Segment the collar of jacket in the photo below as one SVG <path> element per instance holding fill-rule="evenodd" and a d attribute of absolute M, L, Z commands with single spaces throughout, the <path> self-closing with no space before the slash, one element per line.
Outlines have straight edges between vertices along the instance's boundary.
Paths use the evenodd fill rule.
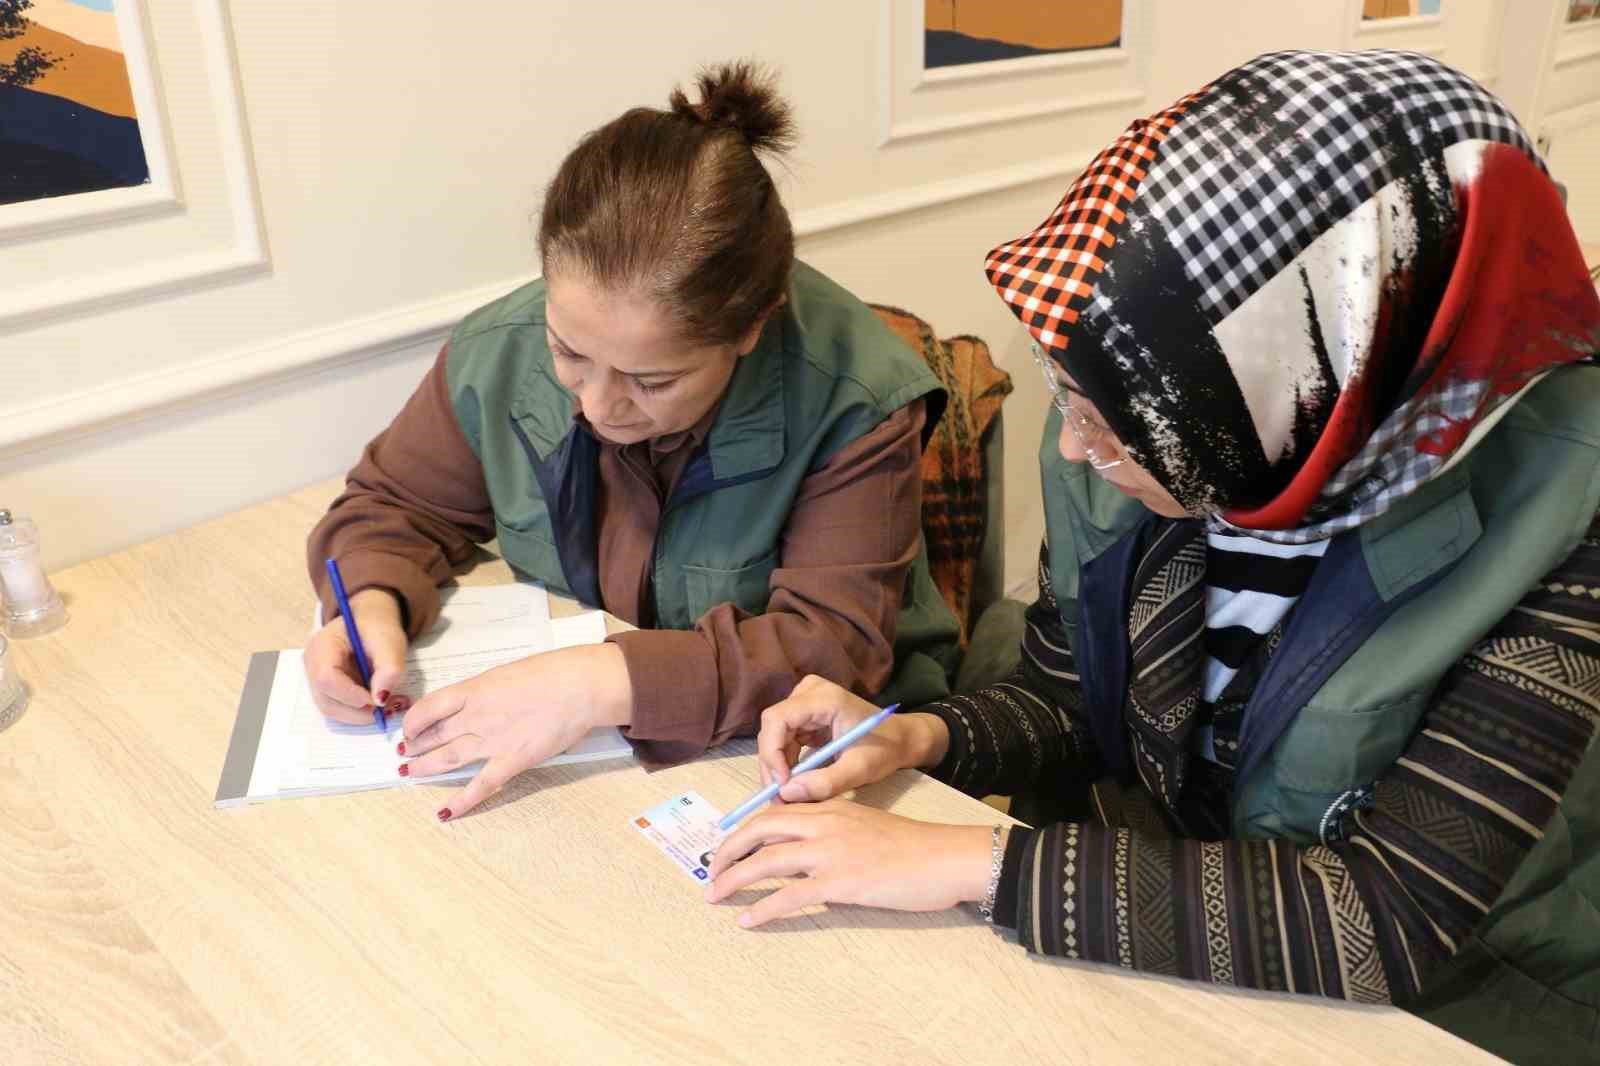
<path fill-rule="evenodd" d="M 1482 526 L 1464 464 L 1433 480 L 1365 526 L 1334 538 L 1288 623 L 1284 637 L 1246 706 L 1236 778 L 1241 782 L 1254 771 L 1303 706 L 1385 620 L 1449 571 L 1481 536 Z M 1154 531 L 1166 520 L 1145 512 L 1135 523 L 1114 533 L 1104 529 L 1076 529 L 1088 549 L 1079 580 L 1081 673 L 1093 732 L 1108 771 L 1120 775 L 1131 769 L 1124 712 L 1130 663 L 1127 632 L 1132 576 Z"/>
<path fill-rule="evenodd" d="M 1289 620 L 1282 641 L 1258 683 L 1244 712 L 1236 774 L 1241 782 L 1254 772 L 1296 715 L 1331 676 L 1390 616 L 1449 572 L 1483 534 L 1467 470 L 1460 466 L 1427 484 L 1370 523 L 1333 539 Z"/>
<path fill-rule="evenodd" d="M 559 388 L 557 399 L 538 402 L 526 392 L 511 409 L 510 425 L 527 453 L 551 516 L 557 552 L 568 587 L 583 603 L 601 603 L 598 570 L 597 482 L 599 442 L 586 422 L 573 418 L 571 395 Z M 758 477 L 779 466 L 785 454 L 784 341 L 789 328 L 786 314 L 769 323 L 751 353 L 738 361 L 709 433 L 687 465 L 666 507 L 729 485 Z"/>
<path fill-rule="evenodd" d="M 720 404 L 719 410 L 702 448 L 709 455 L 712 480 L 719 482 L 742 478 L 774 469 L 785 455 L 786 411 L 784 400 L 784 355 L 793 326 L 786 315 L 778 314 L 768 324 L 751 353 L 738 361 Z M 513 422 L 535 458 L 536 465 L 548 464 L 573 434 L 589 432 L 574 419 L 571 395 L 548 375 L 541 381 L 530 375 L 512 409 Z"/>

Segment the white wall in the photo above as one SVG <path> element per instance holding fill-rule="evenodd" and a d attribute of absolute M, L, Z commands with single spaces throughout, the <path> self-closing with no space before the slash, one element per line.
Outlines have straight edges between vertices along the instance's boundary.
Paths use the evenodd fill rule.
<path fill-rule="evenodd" d="M 944 333 L 979 333 L 1020 385 L 1007 407 L 1009 572 L 1013 584 L 1026 584 L 1041 527 L 1034 457 L 1045 402 L 1021 331 L 982 279 L 982 254 L 1040 221 L 1084 161 L 1134 116 L 1155 110 L 1235 63 L 1274 47 L 1410 46 L 1431 52 L 1489 83 L 1509 74 L 1524 106 L 1563 120 L 1551 159 L 1573 161 L 1574 216 L 1600 238 L 1600 191 L 1591 179 L 1600 141 L 1595 59 L 1557 61 L 1557 0 L 1518 0 L 1518 49 L 1503 17 L 1510 0 L 1445 0 L 1445 19 L 1357 33 L 1359 2 L 1131 0 L 1124 59 L 981 80 L 911 86 L 917 59 L 905 45 L 922 0 L 830 0 L 807 3 L 526 3 L 519 0 L 145 0 L 172 183 L 110 216 L 65 222 L 0 207 L 0 503 L 39 518 L 50 566 L 63 566 L 341 472 L 402 402 L 455 318 L 531 276 L 537 193 L 575 137 L 633 104 L 656 105 L 700 63 L 748 54 L 778 66 L 803 134 L 785 185 L 806 258 L 864 297 L 917 310 Z"/>
<path fill-rule="evenodd" d="M 1600 244 L 1600 21 L 1574 24 L 1559 23 L 1554 30 L 1547 75 L 1538 98 L 1539 132 L 1551 169 L 1569 186 L 1569 212 L 1579 236 L 1587 244 Z"/>

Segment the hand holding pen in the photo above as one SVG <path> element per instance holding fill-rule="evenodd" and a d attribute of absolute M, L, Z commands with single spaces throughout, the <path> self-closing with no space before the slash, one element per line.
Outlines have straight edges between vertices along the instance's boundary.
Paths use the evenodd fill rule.
<path fill-rule="evenodd" d="M 765 881 L 784 880 L 783 886 L 743 908 L 737 921 L 748 929 L 822 903 L 841 903 L 906 910 L 936 910 L 983 898 L 992 868 L 992 825 L 933 825 L 834 797 L 822 802 L 797 802 L 767 810 L 739 825 L 720 842 L 711 858 L 706 898 L 713 903 L 730 900 Z M 721 821 L 724 831 L 770 799 L 776 789 L 818 799 L 886 777 L 901 768 L 938 763 L 948 747 L 948 734 L 937 716 L 921 713 L 895 714 L 893 707 L 880 710 L 831 682 L 808 678 L 784 702 L 766 710 L 758 748 L 768 786 Z M 823 728 L 834 738 L 788 772 L 794 746 L 814 740 Z M 832 755 L 837 757 L 830 767 L 818 766 Z"/>
<path fill-rule="evenodd" d="M 778 797 L 786 802 L 819 802 L 885 778 L 903 768 L 933 769 L 940 762 L 948 746 L 948 735 L 940 718 L 916 711 L 896 713 L 844 751 L 830 765 L 807 772 L 793 765 L 803 747 L 820 748 L 879 712 L 875 705 L 832 682 L 808 676 L 796 686 L 789 698 L 765 710 L 757 740 L 757 757 L 763 784 L 779 783 Z"/>
<path fill-rule="evenodd" d="M 324 612 L 325 624 L 313 634 L 305 649 L 304 664 L 313 699 L 321 712 L 334 720 L 352 724 L 378 724 L 377 709 L 385 711 L 384 728 L 389 716 L 407 710 L 410 699 L 396 692 L 403 680 L 408 643 L 397 598 L 381 588 L 368 588 L 344 597 L 369 668 L 364 676 L 343 611 Z M 339 598 L 329 571 L 329 598 L 337 605 Z M 341 573 L 339 585 L 345 584 Z"/>
<path fill-rule="evenodd" d="M 898 709 L 898 704 L 892 704 L 862 719 L 844 733 L 818 748 L 795 765 L 792 772 L 797 775 L 820 769 L 883 724 Z M 725 832 L 733 827 L 746 817 L 777 798 L 781 788 L 780 783 L 774 779 L 721 819 L 718 828 Z"/>

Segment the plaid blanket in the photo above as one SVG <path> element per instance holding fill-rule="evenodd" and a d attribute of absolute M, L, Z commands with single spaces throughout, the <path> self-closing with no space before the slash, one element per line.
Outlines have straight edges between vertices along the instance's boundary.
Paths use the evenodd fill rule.
<path fill-rule="evenodd" d="M 873 304 L 872 308 L 891 330 L 921 355 L 948 392 L 947 406 L 924 450 L 922 465 L 922 525 L 933 578 L 961 624 L 961 642 L 964 649 L 971 624 L 977 621 L 969 617 L 974 579 L 985 535 L 987 484 L 982 448 L 983 436 L 1013 387 L 1009 375 L 995 367 L 987 344 L 978 337 L 964 335 L 940 340 L 926 321 L 902 309 Z"/>

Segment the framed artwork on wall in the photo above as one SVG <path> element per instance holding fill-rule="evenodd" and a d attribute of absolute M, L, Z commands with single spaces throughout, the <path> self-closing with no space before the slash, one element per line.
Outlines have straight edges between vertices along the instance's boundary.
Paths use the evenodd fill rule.
<path fill-rule="evenodd" d="M 879 145 L 1041 117 L 1091 111 L 1139 102 L 1145 96 L 1144 41 L 1139 0 L 880 0 L 882 44 Z"/>
<path fill-rule="evenodd" d="M 1447 0 L 1347 0 L 1345 48 L 1393 48 L 1418 52 L 1446 62 L 1453 62 L 1450 54 L 1453 33 L 1449 25 L 1450 17 L 1462 17 Z M 1473 75 L 1492 80 L 1492 74 L 1468 71 Z M 1497 4 L 1502 0 L 1491 0 L 1486 6 Z"/>
<path fill-rule="evenodd" d="M 1440 15 L 1442 0 L 1363 0 L 1362 14 L 1363 20 L 1377 20 L 1403 18 L 1420 18 Z"/>
<path fill-rule="evenodd" d="M 0 85 L 0 334 L 35 324 L 91 314 L 132 299 L 220 284 L 263 271 L 269 266 L 226 0 L 0 0 L 4 28 L 0 56 L 11 84 Z M 21 433 L 30 424 L 60 425 L 66 412 L 39 411 L 39 420 L 9 403 L 19 398 L 0 394 L 0 413 Z M 85 399 L 70 406 L 79 412 L 101 401 Z"/>
<path fill-rule="evenodd" d="M 145 41 L 140 0 L 0 0 L 0 234 L 77 219 L 176 206 L 176 195 L 169 169 L 152 65 Z"/>
<path fill-rule="evenodd" d="M 1113 48 L 1121 44 L 1124 0 L 1059 0 L 1055 3 L 1025 2 L 1021 0 L 924 0 L 924 68 L 930 70 L 1002 60 Z"/>

